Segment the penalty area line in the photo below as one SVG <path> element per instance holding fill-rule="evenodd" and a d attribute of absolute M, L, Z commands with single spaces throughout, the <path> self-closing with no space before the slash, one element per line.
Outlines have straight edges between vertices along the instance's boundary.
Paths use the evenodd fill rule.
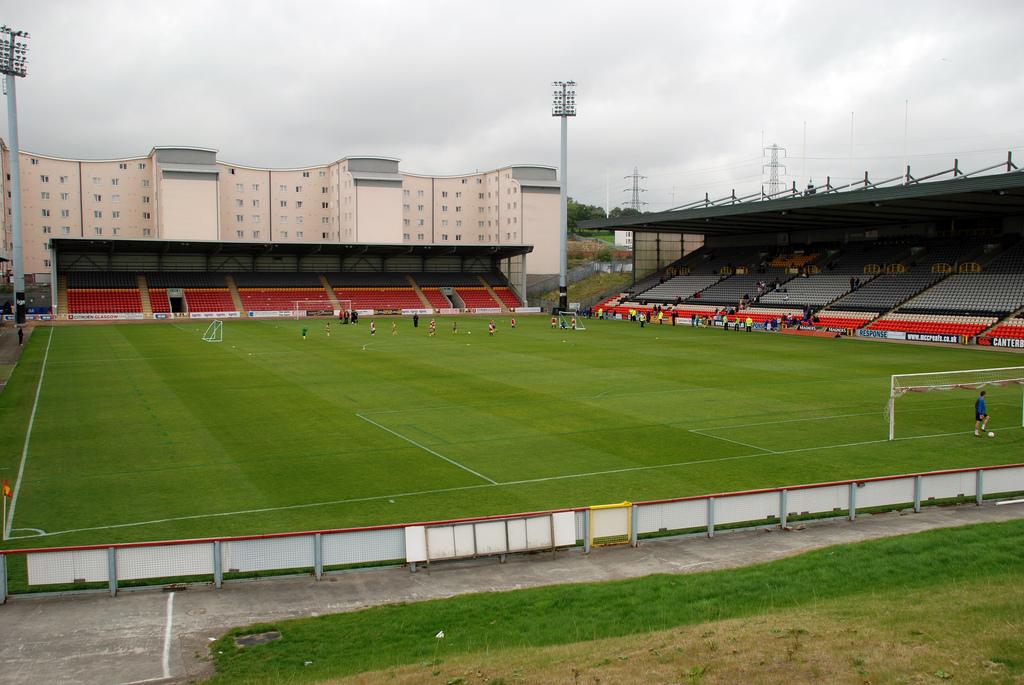
<path fill-rule="evenodd" d="M 607 470 L 492 483 L 471 485 L 373 496 L 234 511 L 191 515 L 168 518 L 54 531 L 30 537 L 49 537 L 74 533 L 98 531 L 177 522 L 181 521 L 256 514 L 394 499 L 506 486 L 525 485 L 552 481 L 666 469 L 763 457 L 773 457 L 818 450 L 836 449 L 891 442 L 886 438 L 864 441 L 793 449 L 731 456 Z M 895 438 L 896 442 L 967 434 L 973 431 L 959 432 Z"/>
<path fill-rule="evenodd" d="M 359 413 L 355 413 L 357 417 L 399 438 L 451 464 L 488 482 L 493 485 L 498 485 L 496 481 L 470 468 L 423 445 L 373 420 L 366 417 Z"/>
<path fill-rule="evenodd" d="M 731 443 L 737 445 L 744 446 L 749 448 L 761 450 L 766 453 L 775 453 L 775 451 L 770 449 L 761 447 L 753 444 L 743 442 L 729 438 L 715 435 L 708 435 L 702 432 L 702 429 L 689 429 L 688 432 L 702 436 Z"/>

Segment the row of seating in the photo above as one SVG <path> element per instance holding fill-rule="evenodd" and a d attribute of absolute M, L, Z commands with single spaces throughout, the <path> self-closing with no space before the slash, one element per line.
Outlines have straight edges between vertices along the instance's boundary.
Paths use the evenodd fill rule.
<path fill-rule="evenodd" d="M 80 289 L 76 288 L 67 290 L 68 306 L 68 312 L 72 314 L 87 313 L 142 313 L 141 295 L 138 289 L 116 288 L 96 288 Z"/>
<path fill-rule="evenodd" d="M 866 327 L 870 330 L 899 331 L 911 333 L 945 334 L 971 337 L 977 335 L 994 324 L 998 317 L 933 315 L 923 314 L 906 314 L 894 313 L 877 320 Z"/>
<path fill-rule="evenodd" d="M 986 334 L 986 337 L 995 338 L 1001 338 L 1024 339 L 1024 318 L 1012 318 L 1000 324 Z"/>

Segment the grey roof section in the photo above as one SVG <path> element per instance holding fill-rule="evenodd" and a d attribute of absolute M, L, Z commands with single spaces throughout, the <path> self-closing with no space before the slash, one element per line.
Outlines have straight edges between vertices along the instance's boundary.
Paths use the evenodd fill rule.
<path fill-rule="evenodd" d="M 823 193 L 765 201 L 729 204 L 581 222 L 580 229 L 616 229 L 688 233 L 704 235 L 735 235 L 835 228 L 855 228 L 970 217 L 1024 215 L 1024 173 L 1018 170 L 986 176 L 958 177 L 947 180 L 842 192 Z"/>
<path fill-rule="evenodd" d="M 390 181 L 400 183 L 402 182 L 402 178 L 398 173 L 380 172 L 361 171 L 357 172 L 350 172 L 353 179 L 357 181 Z"/>
<path fill-rule="evenodd" d="M 520 186 L 526 188 L 530 187 L 547 188 L 553 188 L 557 189 L 561 187 L 560 181 L 555 180 L 554 181 L 548 180 L 519 180 Z"/>
<path fill-rule="evenodd" d="M 198 164 L 185 164 L 161 163 L 159 168 L 163 171 L 170 172 L 208 174 L 219 174 L 220 169 L 216 165 Z"/>

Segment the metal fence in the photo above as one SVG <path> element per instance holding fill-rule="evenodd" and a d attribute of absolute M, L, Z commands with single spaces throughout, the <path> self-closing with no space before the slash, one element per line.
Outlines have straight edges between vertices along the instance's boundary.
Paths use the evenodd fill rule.
<path fill-rule="evenodd" d="M 923 505 L 938 501 L 973 499 L 979 506 L 984 499 L 1024 491 L 1024 463 L 900 475 L 611 505 L 421 523 L 235 537 L 0 551 L 0 602 L 6 601 L 9 590 L 9 559 L 23 559 L 24 578 L 19 578 L 18 589 L 34 590 L 87 588 L 103 582 L 115 597 L 119 583 L 157 579 L 162 583 L 204 580 L 220 588 L 227 574 L 252 574 L 260 572 L 292 570 L 311 573 L 317 579 L 329 570 L 376 563 L 408 564 L 413 572 L 419 564 L 451 559 L 553 550 L 580 545 L 589 553 L 592 544 L 615 539 L 636 546 L 642 537 L 678 533 L 701 533 L 712 537 L 717 529 L 769 523 L 783 526 L 796 517 L 844 516 L 855 520 L 858 511 L 899 506 L 919 511 Z"/>

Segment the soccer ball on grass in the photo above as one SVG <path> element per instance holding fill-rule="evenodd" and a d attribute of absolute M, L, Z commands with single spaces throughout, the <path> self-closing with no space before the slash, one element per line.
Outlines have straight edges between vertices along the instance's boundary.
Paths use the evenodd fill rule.
<path fill-rule="evenodd" d="M 988 436 L 989 438 L 993 438 L 995 437 L 995 433 L 990 431 L 989 433 L 988 431 Z"/>

